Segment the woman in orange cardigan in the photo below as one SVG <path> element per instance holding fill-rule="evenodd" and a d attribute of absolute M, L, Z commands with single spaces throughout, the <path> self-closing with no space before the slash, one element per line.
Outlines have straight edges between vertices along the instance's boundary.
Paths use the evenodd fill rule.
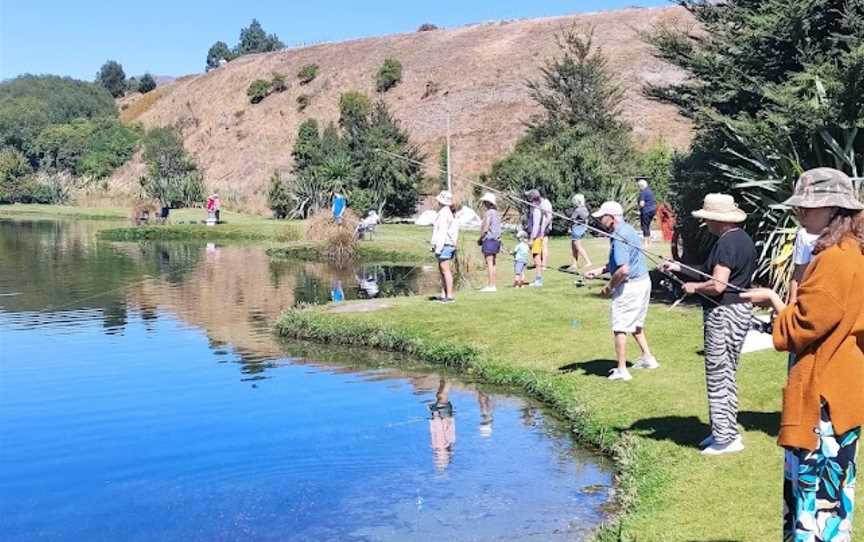
<path fill-rule="evenodd" d="M 822 232 L 814 247 L 815 258 L 808 268 L 794 304 L 787 306 L 777 293 L 767 289 L 757 289 L 741 295 L 755 303 L 773 307 L 777 312 L 773 334 L 775 348 L 793 353 L 797 361 L 790 371 L 784 392 L 779 444 L 786 449 L 784 492 L 783 541 L 804 540 L 819 542 L 850 542 L 851 537 L 856 471 L 856 453 L 864 418 L 864 212 L 850 179 L 840 171 L 820 167 L 804 173 L 797 183 L 795 195 L 786 202 L 795 209 L 803 226 Z"/>

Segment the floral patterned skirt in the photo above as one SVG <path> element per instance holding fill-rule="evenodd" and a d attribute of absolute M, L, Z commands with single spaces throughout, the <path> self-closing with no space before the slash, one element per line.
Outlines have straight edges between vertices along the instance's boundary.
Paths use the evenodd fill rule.
<path fill-rule="evenodd" d="M 785 465 L 783 509 L 783 542 L 851 542 L 852 523 L 854 508 L 854 495 L 856 475 L 856 453 L 861 431 L 860 427 L 841 435 L 836 435 L 830 417 L 828 405 L 823 403 L 821 413 L 820 432 L 820 448 L 813 452 L 799 449 L 787 449 L 785 453 Z"/>

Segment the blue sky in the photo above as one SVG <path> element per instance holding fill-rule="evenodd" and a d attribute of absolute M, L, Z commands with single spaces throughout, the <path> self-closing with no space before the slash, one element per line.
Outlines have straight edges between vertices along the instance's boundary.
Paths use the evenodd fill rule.
<path fill-rule="evenodd" d="M 415 30 L 424 21 L 447 27 L 490 20 L 536 17 L 638 6 L 660 6 L 668 4 L 668 0 L 447 0 L 425 1 L 401 0 L 369 0 L 361 3 L 344 0 L 250 0 L 242 1 L 214 0 L 194 2 L 179 0 L 97 1 L 0 0 L 0 80 L 24 73 L 50 73 L 91 80 L 104 61 L 110 59 L 120 61 L 127 75 L 138 75 L 146 71 L 160 75 L 180 75 L 202 71 L 208 48 L 218 39 L 234 46 L 241 28 L 248 25 L 252 18 L 257 18 L 268 33 L 276 33 L 286 45 L 323 41 L 334 41 Z"/>

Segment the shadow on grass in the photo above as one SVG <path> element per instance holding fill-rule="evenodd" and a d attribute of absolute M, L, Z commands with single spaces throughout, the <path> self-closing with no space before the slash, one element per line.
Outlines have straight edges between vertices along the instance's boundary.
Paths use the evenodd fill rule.
<path fill-rule="evenodd" d="M 669 441 L 683 447 L 698 448 L 698 443 L 711 432 L 711 427 L 695 416 L 663 416 L 643 419 L 634 423 L 627 429 L 645 437 L 660 441 Z M 739 422 L 747 431 L 759 431 L 774 438 L 778 435 L 780 416 L 779 412 L 765 412 L 743 411 L 739 413 Z"/>
<path fill-rule="evenodd" d="M 588 361 L 576 362 L 559 367 L 559 372 L 566 373 L 581 372 L 582 374 L 606 378 L 609 374 L 610 370 L 617 366 L 617 361 L 609 359 L 596 359 Z"/>
<path fill-rule="evenodd" d="M 632 424 L 628 429 L 644 437 L 660 441 L 671 441 L 682 447 L 697 448 L 699 443 L 710 433 L 710 426 L 694 416 L 665 416 L 642 419 Z"/>
<path fill-rule="evenodd" d="M 767 412 L 741 411 L 738 418 L 741 425 L 746 429 L 752 431 L 760 431 L 771 437 L 776 437 L 779 435 L 780 417 L 780 412 Z"/>

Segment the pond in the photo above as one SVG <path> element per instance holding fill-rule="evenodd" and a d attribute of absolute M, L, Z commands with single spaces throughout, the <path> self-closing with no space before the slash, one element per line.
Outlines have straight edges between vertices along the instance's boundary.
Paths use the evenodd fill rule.
<path fill-rule="evenodd" d="M 281 310 L 301 302 L 328 302 L 339 280 L 346 298 L 415 293 L 434 287 L 434 274 L 412 267 L 369 266 L 342 272 L 319 264 L 270 262 L 261 246 L 218 246 L 189 243 L 117 244 L 94 241 L 94 225 L 84 222 L 0 221 L 0 476 L 0 530 L 5 541 L 228 540 L 581 540 L 604 518 L 611 494 L 612 474 L 606 462 L 574 445 L 565 425 L 537 404 L 513 394 L 424 369 L 403 358 L 279 341 L 269 326 Z M 378 285 L 371 293 L 360 282 L 372 280 Z"/>

